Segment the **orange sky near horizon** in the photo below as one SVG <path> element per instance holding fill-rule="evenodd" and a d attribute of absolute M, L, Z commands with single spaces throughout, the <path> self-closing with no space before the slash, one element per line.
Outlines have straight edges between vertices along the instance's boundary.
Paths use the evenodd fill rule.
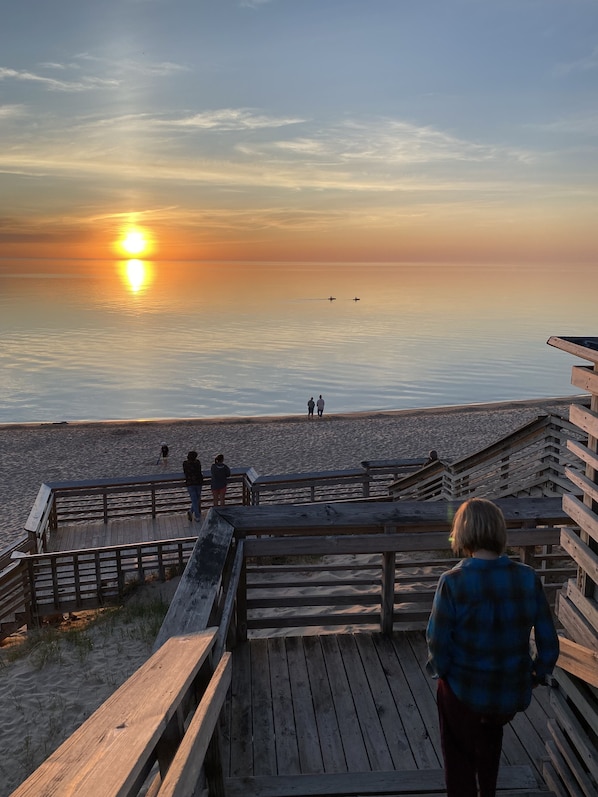
<path fill-rule="evenodd" d="M 49 4 L 7 4 L 0 33 L 0 258 L 114 258 L 124 226 L 136 224 L 148 231 L 153 246 L 142 254 L 157 260 L 388 262 L 587 263 L 597 260 L 598 165 L 596 99 L 598 7 L 595 3 L 539 3 L 535 0 L 495 3 L 376 0 L 285 3 L 278 0 L 222 0 L 213 3 L 108 1 L 71 4 L 63 20 Z"/>

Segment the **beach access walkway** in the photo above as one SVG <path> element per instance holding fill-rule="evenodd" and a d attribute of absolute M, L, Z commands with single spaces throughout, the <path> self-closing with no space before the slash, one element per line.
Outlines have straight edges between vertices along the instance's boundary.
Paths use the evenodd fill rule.
<path fill-rule="evenodd" d="M 443 794 L 444 783 L 435 696 L 435 683 L 425 671 L 427 654 L 424 633 L 415 631 L 394 633 L 389 637 L 378 633 L 328 634 L 253 639 L 235 648 L 232 659 L 233 668 L 230 694 L 221 719 L 221 747 L 226 797 L 267 797 L 306 794 Z M 535 689 L 531 706 L 505 727 L 499 794 L 542 794 L 542 763 L 546 760 L 547 722 L 554 714 L 549 703 L 548 689 Z"/>

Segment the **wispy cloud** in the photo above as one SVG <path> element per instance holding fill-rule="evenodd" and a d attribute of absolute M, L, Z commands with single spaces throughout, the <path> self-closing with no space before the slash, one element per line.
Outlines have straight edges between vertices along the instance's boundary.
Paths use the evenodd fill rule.
<path fill-rule="evenodd" d="M 206 111 L 178 119 L 156 121 L 156 126 L 177 128 L 194 128 L 208 130 L 235 131 L 285 127 L 289 125 L 294 125 L 305 121 L 304 119 L 293 117 L 278 117 L 255 113 L 250 109 L 219 109 Z"/>
<path fill-rule="evenodd" d="M 18 104 L 13 104 L 11 105 L 0 105 L 0 119 L 8 119 L 19 118 L 25 115 L 26 111 L 25 106 Z"/>
<path fill-rule="evenodd" d="M 73 81 L 61 80 L 32 72 L 24 70 L 17 70 L 5 67 L 0 67 L 0 80 L 11 80 L 36 83 L 40 84 L 52 91 L 71 92 L 79 92 L 97 89 L 117 87 L 120 82 L 112 78 L 88 77 L 84 77 L 79 80 Z"/>

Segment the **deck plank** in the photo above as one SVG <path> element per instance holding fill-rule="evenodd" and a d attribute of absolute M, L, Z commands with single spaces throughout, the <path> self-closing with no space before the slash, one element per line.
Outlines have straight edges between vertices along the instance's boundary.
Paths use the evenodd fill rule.
<path fill-rule="evenodd" d="M 254 755 L 254 770 L 256 775 L 277 775 L 274 723 L 272 708 L 272 697 L 268 656 L 268 639 L 258 639 L 251 646 L 251 668 L 252 724 Z"/>
<path fill-rule="evenodd" d="M 252 717 L 251 694 L 251 674 L 250 645 L 245 644 L 235 649 L 233 657 L 233 671 L 231 687 L 230 706 L 229 746 L 228 757 L 230 775 L 234 777 L 249 776 L 253 774 Z M 227 733 L 223 737 L 223 744 L 226 744 Z M 223 754 L 223 761 L 227 761 L 227 756 Z"/>
<path fill-rule="evenodd" d="M 346 772 L 346 762 L 341 740 L 339 727 L 334 704 L 334 700 L 319 638 L 315 636 L 306 636 L 304 640 L 304 648 L 313 701 L 316 711 L 316 720 L 325 773 L 331 773 Z"/>
<path fill-rule="evenodd" d="M 352 689 L 347 678 L 338 644 L 338 637 L 334 635 L 323 635 L 320 641 L 330 679 L 331 691 L 336 708 L 339 725 L 339 731 L 349 772 L 357 772 L 369 769 L 369 761 L 363 737 L 360 728 L 359 721 L 352 694 Z"/>
<path fill-rule="evenodd" d="M 301 637 L 287 637 L 286 646 L 289 669 L 292 673 L 291 686 L 294 714 L 302 773 L 324 773 L 324 766 L 316 729 L 317 727 L 303 644 Z"/>
<path fill-rule="evenodd" d="M 364 634 L 356 634 L 355 638 L 357 645 L 368 680 L 378 715 L 395 769 L 412 769 L 416 766 L 414 757 L 388 682 L 388 678 L 383 668 L 375 647 L 372 643 L 372 637 Z"/>
<path fill-rule="evenodd" d="M 393 768 L 392 756 L 390 755 L 382 727 L 364 668 L 353 635 L 343 634 L 338 637 L 339 644 L 348 678 L 350 682 L 355 703 L 372 770 L 389 770 Z"/>
<path fill-rule="evenodd" d="M 301 772 L 298 747 L 294 724 L 290 720 L 293 716 L 293 705 L 290 678 L 284 637 L 272 637 L 268 642 L 268 647 L 274 728 L 276 749 L 277 771 L 293 775 Z"/>

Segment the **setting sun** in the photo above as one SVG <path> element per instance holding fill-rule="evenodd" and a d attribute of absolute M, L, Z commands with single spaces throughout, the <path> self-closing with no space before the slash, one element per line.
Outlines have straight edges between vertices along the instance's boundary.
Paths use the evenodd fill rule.
<path fill-rule="evenodd" d="M 121 246 L 128 254 L 135 255 L 141 254 L 147 249 L 147 241 L 144 233 L 139 230 L 132 230 L 127 233 L 125 237 L 121 242 Z"/>

